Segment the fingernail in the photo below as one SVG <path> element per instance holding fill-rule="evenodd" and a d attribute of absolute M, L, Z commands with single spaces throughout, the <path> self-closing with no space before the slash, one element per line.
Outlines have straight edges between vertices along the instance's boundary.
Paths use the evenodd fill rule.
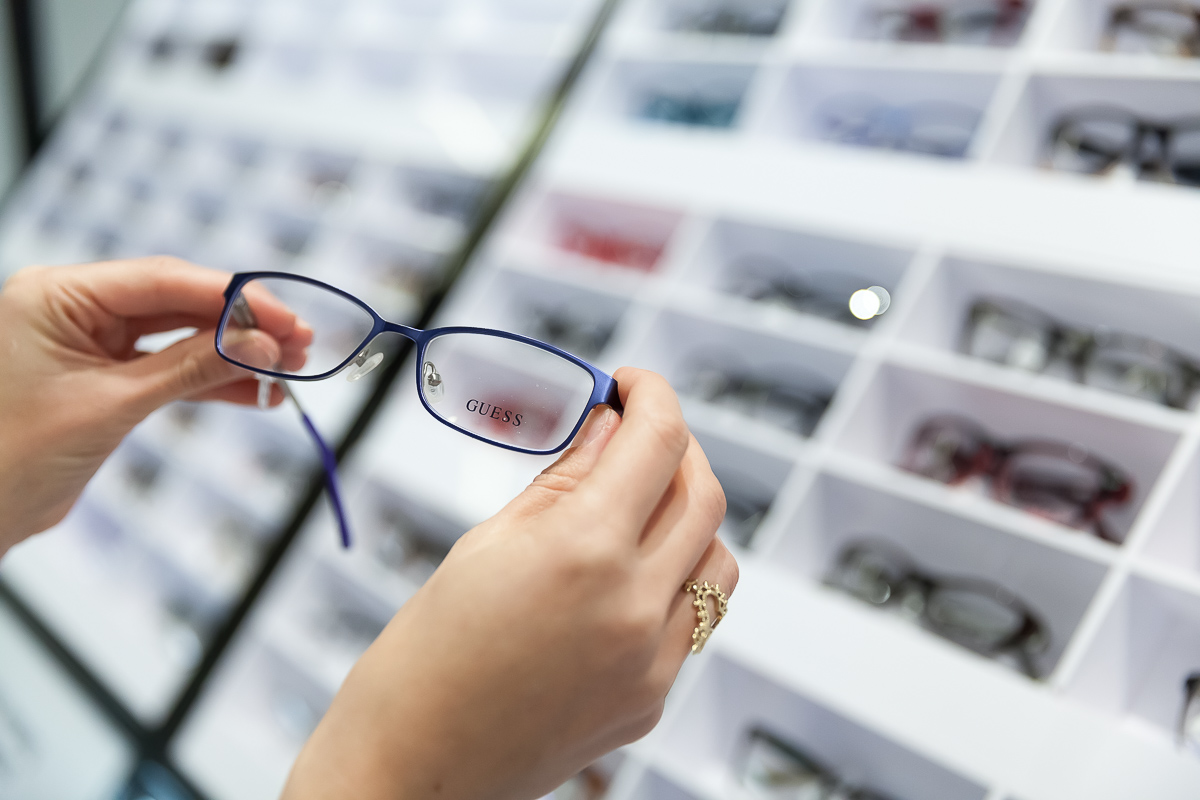
<path fill-rule="evenodd" d="M 578 446 L 585 446 L 596 440 L 608 430 L 616 416 L 615 412 L 610 408 L 604 408 L 602 412 L 594 416 L 583 433 L 583 437 Z"/>

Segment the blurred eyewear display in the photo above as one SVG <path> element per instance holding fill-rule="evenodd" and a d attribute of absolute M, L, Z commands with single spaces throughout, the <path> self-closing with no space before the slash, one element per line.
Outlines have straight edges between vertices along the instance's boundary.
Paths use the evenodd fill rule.
<path fill-rule="evenodd" d="M 727 505 L 726 514 L 719 530 L 722 538 L 744 548 L 749 546 L 770 509 L 776 493 L 775 489 L 739 470 L 732 469 L 719 464 L 713 464 L 712 468 L 726 495 Z"/>
<path fill-rule="evenodd" d="M 642 102 L 638 111 L 638 116 L 646 120 L 697 127 L 730 128 L 734 125 L 741 103 L 741 98 L 711 97 L 698 92 L 690 94 L 659 92 L 651 92 Z"/>
<path fill-rule="evenodd" d="M 1011 46 L 1019 39 L 1032 6 L 1025 0 L 966 0 L 965 2 L 941 3 L 917 2 L 898 6 L 878 8 L 869 12 L 869 27 L 874 37 L 894 41 L 975 45 Z"/>
<path fill-rule="evenodd" d="M 549 305 L 529 305 L 523 310 L 522 317 L 528 321 L 526 332 L 534 338 L 585 358 L 595 358 L 601 355 L 614 334 L 617 324 L 615 320 L 607 321 L 584 315 L 575 311 L 559 310 Z"/>
<path fill-rule="evenodd" d="M 895 608 L 903 615 L 938 635 L 988 657 L 1012 656 L 1026 674 L 1033 678 L 1040 677 L 1033 657 L 1045 651 L 1049 643 L 1048 633 L 1039 618 L 1005 587 L 982 579 L 934 576 L 917 569 L 903 552 L 882 541 L 861 541 L 844 546 L 826 580 L 827 584 L 880 608 Z"/>
<path fill-rule="evenodd" d="M 786 307 L 798 312 L 818 316 L 842 323 L 860 326 L 885 313 L 891 306 L 891 295 L 885 287 L 871 285 L 871 281 L 843 271 L 802 271 L 768 257 L 749 255 L 734 261 L 725 287 L 732 293 L 757 302 Z M 868 298 L 861 295 L 865 291 L 873 296 Z"/>
<path fill-rule="evenodd" d="M 416 385 L 422 405 L 438 421 L 475 439 L 517 452 L 538 455 L 554 454 L 567 446 L 593 408 L 602 404 L 622 412 L 616 382 L 607 374 L 571 354 L 534 339 L 497 330 L 461 327 L 420 330 L 385 320 L 362 301 L 341 290 L 311 278 L 286 273 L 258 272 L 236 274 L 225 291 L 225 304 L 216 335 L 216 351 L 229 362 L 276 381 L 323 381 L 346 370 L 349 381 L 360 380 L 381 364 L 385 355 L 370 352 L 374 340 L 385 333 L 397 334 L 416 344 Z M 246 334 L 260 329 L 260 321 L 271 323 L 288 317 L 291 312 L 312 331 L 312 343 L 297 363 L 266 363 L 261 338 Z M 349 547 L 350 537 L 336 477 L 336 458 L 284 382 L 279 385 L 295 405 L 322 455 L 329 493 L 344 545 Z"/>
<path fill-rule="evenodd" d="M 811 435 L 832 399 L 834 389 L 815 385 L 815 378 L 804 383 L 763 378 L 707 364 L 693 369 L 685 385 L 685 393 L 708 404 L 731 409 L 749 418 L 759 420 L 806 437 Z"/>
<path fill-rule="evenodd" d="M 1184 701 L 1180 714 L 1177 732 L 1178 743 L 1179 747 L 1196 756 L 1200 756 L 1200 672 L 1193 672 L 1185 679 L 1183 687 Z"/>
<path fill-rule="evenodd" d="M 674 30 L 713 34 L 759 36 L 773 36 L 778 31 L 788 7 L 788 0 L 690 0 L 683 2 L 677 2 L 667 11 L 667 27 Z"/>
<path fill-rule="evenodd" d="M 1032 439 L 1004 443 L 993 440 L 981 426 L 963 417 L 949 415 L 934 417 L 922 424 L 912 436 L 901 464 L 904 469 L 949 485 L 957 485 L 977 477 L 986 479 L 996 500 L 1025 510 L 1064 525 L 1089 530 L 1101 539 L 1120 544 L 1124 538 L 1109 527 L 1101 517 L 1105 509 L 1127 505 L 1134 495 L 1133 481 L 1117 468 L 1098 458 L 1079 445 Z"/>
<path fill-rule="evenodd" d="M 1141 179 L 1200 187 L 1200 117 L 1190 117 L 1171 121 L 1145 119 L 1130 111 L 1116 106 L 1096 106 L 1077 109 L 1061 115 L 1051 128 L 1045 165 L 1051 169 L 1098 175 L 1105 174 L 1122 164 L 1130 166 Z"/>
<path fill-rule="evenodd" d="M 1108 51 L 1142 53 L 1188 57 L 1200 57 L 1200 8 L 1183 2 L 1119 3 L 1110 9 L 1106 26 L 1101 41 L 1101 49 Z"/>
<path fill-rule="evenodd" d="M 741 797 L 767 800 L 891 800 L 886 796 L 866 788 L 849 785 L 841 776 L 795 746 L 761 727 L 754 727 L 747 735 L 740 773 Z"/>
<path fill-rule="evenodd" d="M 892 150 L 948 158 L 960 159 L 966 157 L 981 116 L 979 110 L 959 103 L 932 101 L 893 106 L 866 94 L 847 94 L 833 97 L 819 106 L 817 112 L 818 133 L 823 139 L 841 144 Z"/>
<path fill-rule="evenodd" d="M 962 351 L 971 356 L 1038 373 L 1058 374 L 1083 384 L 1179 409 L 1189 409 L 1200 385 L 1200 364 L 1165 345 L 1150 338 L 1103 329 L 1094 332 L 1064 324 L 1036 308 L 1011 299 L 989 298 L 976 301 L 971 307 L 964 325 L 961 343 Z"/>
<path fill-rule="evenodd" d="M 617 231 L 604 230 L 576 221 L 563 222 L 557 242 L 561 248 L 588 258 L 640 271 L 648 272 L 654 269 L 665 248 L 665 241 L 648 241 Z"/>

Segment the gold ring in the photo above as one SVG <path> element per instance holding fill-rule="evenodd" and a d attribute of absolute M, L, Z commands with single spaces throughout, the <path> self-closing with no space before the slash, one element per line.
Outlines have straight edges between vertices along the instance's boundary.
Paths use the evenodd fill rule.
<path fill-rule="evenodd" d="M 727 611 L 727 598 L 717 584 L 710 584 L 706 581 L 699 583 L 694 580 L 689 580 L 684 584 L 683 589 L 686 593 L 695 593 L 695 598 L 691 603 L 697 610 L 698 623 L 693 632 L 691 654 L 700 654 L 713 631 L 725 616 Z M 712 619 L 708 606 L 709 597 L 716 599 L 716 620 Z"/>

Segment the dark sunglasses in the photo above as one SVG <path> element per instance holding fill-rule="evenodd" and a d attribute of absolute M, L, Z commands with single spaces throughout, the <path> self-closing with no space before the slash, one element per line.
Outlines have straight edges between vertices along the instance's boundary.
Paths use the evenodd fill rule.
<path fill-rule="evenodd" d="M 869 540 L 850 544 L 841 551 L 825 583 L 877 607 L 895 607 L 916 620 L 925 628 L 949 640 L 988 657 L 1012 656 L 1029 677 L 1040 677 L 1034 657 L 1045 650 L 1050 640 L 1045 627 L 1036 614 L 1003 586 L 982 579 L 936 576 L 916 568 L 904 552 L 882 541 Z"/>
<path fill-rule="evenodd" d="M 1045 164 L 1052 169 L 1102 175 L 1123 162 L 1132 166 L 1142 178 L 1190 186 L 1200 186 L 1200 116 L 1169 121 L 1145 119 L 1123 108 L 1112 106 L 1096 106 L 1074 110 L 1062 115 L 1052 127 L 1048 141 L 1049 149 Z"/>
<path fill-rule="evenodd" d="M 1119 544 L 1124 539 L 1105 523 L 1101 514 L 1108 508 L 1127 504 L 1134 496 L 1134 483 L 1123 472 L 1076 445 L 1033 439 L 1004 443 L 992 439 L 980 425 L 957 416 L 939 416 L 928 420 L 916 430 L 900 465 L 906 470 L 951 485 L 960 484 L 975 476 L 988 479 L 993 497 L 1000 501 L 1068 526 L 1089 530 L 1103 540 Z"/>
<path fill-rule="evenodd" d="M 1200 364 L 1160 342 L 1141 336 L 1113 331 L 1090 331 L 1066 325 L 1030 305 L 1007 299 L 989 298 L 976 301 L 969 311 L 962 333 L 961 350 L 971 356 L 1039 373 L 1058 371 L 1083 384 L 1179 409 L 1188 409 L 1200 385 Z"/>

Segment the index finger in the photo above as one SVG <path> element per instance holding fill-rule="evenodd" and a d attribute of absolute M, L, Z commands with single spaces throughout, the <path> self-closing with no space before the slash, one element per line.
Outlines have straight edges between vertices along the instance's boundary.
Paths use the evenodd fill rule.
<path fill-rule="evenodd" d="M 126 318 L 151 317 L 178 314 L 209 320 L 215 326 L 225 305 L 224 291 L 231 278 L 230 273 L 201 267 L 176 258 L 164 257 L 151 257 L 61 268 L 64 272 L 100 306 L 115 316 Z M 286 306 L 272 298 L 272 302 L 263 303 L 259 321 L 261 329 L 282 343 L 292 336 L 298 319 Z"/>
<path fill-rule="evenodd" d="M 688 446 L 690 437 L 676 394 L 664 378 L 652 372 L 626 367 L 614 373 L 624 410 L 621 424 L 590 474 L 581 484 L 578 492 L 593 500 L 620 524 L 631 527 L 634 538 L 639 537 L 647 521 L 658 505 L 680 466 Z"/>

